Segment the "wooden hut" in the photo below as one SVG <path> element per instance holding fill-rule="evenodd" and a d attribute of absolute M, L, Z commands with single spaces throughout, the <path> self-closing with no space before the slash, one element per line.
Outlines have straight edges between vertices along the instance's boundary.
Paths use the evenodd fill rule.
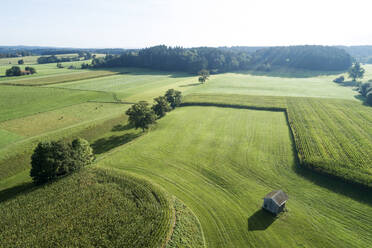
<path fill-rule="evenodd" d="M 276 215 L 283 211 L 285 207 L 285 203 L 287 202 L 288 198 L 287 194 L 285 193 L 281 190 L 276 190 L 271 192 L 264 197 L 263 208 L 264 209 Z"/>

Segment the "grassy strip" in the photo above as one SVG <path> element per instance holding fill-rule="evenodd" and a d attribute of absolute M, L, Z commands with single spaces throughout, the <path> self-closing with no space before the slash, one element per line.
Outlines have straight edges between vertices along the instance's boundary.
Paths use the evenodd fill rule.
<path fill-rule="evenodd" d="M 173 205 L 163 193 L 146 181 L 134 178 L 116 171 L 97 169 L 86 169 L 80 172 L 48 185 L 36 188 L 28 188 L 25 193 L 25 189 L 18 187 L 19 195 L 5 201 L 0 200 L 0 234 L 1 246 L 6 247 L 139 247 L 159 247 L 163 242 L 170 228 Z"/>
<path fill-rule="evenodd" d="M 43 86 L 61 83 L 77 81 L 88 79 L 92 79 L 120 74 L 119 72 L 109 71 L 102 71 L 88 70 L 90 71 L 86 71 L 66 74 L 58 75 L 54 75 L 43 77 L 34 77 L 26 79 L 14 80 L 7 82 L 1 83 L 2 85 L 25 86 Z"/>
<path fill-rule="evenodd" d="M 192 212 L 189 208 L 178 199 L 174 197 L 173 202 L 174 200 L 174 205 L 176 213 L 176 221 L 171 239 L 167 242 L 166 248 L 178 248 L 182 247 L 205 248 L 205 242 L 202 229 L 198 219 Z"/>

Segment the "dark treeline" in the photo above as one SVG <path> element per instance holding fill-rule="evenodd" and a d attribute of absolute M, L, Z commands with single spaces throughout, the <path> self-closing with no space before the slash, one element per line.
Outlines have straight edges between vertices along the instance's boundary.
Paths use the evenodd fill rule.
<path fill-rule="evenodd" d="M 63 57 L 59 58 L 54 55 L 50 56 L 39 57 L 37 60 L 38 64 L 55 63 L 69 62 L 76 61 L 80 61 L 80 57 L 76 56 L 77 57 Z"/>
<path fill-rule="evenodd" d="M 21 57 L 34 55 L 31 52 L 27 51 L 18 51 L 16 52 L 0 53 L 0 58 L 8 58 Z"/>
<path fill-rule="evenodd" d="M 99 49 L 91 48 L 93 49 L 67 48 L 55 48 L 49 47 L 27 46 L 0 46 L 0 58 L 8 56 L 9 57 L 15 57 L 35 55 L 53 55 L 68 54 L 84 52 L 96 53 L 105 54 L 122 54 L 127 49 L 117 48 L 107 48 Z"/>
<path fill-rule="evenodd" d="M 234 47 L 230 48 L 224 47 L 217 48 L 205 47 L 193 48 L 171 47 L 162 45 L 133 51 L 127 51 L 120 55 L 109 55 L 104 58 L 97 58 L 93 60 L 92 67 L 140 67 L 160 70 L 177 71 L 183 71 L 193 73 L 206 69 L 214 73 L 243 70 L 260 70 L 269 71 L 277 67 L 285 67 L 309 70 L 330 71 L 340 71 L 348 69 L 351 65 L 352 61 L 352 57 L 343 50 L 334 47 L 320 46 L 300 46 L 278 47 L 260 48 Z"/>

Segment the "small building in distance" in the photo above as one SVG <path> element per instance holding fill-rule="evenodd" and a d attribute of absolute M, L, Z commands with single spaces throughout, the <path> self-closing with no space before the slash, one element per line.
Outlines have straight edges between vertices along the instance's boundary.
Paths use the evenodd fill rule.
<path fill-rule="evenodd" d="M 276 215 L 283 211 L 285 207 L 285 203 L 287 202 L 288 198 L 287 194 L 282 191 L 283 190 L 276 190 L 271 192 L 264 197 L 263 208 L 264 209 Z"/>

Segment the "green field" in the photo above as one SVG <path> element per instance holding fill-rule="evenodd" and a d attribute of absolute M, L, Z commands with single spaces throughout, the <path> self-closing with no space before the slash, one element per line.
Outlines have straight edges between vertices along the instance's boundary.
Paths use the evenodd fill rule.
<path fill-rule="evenodd" d="M 121 100 L 133 102 L 143 100 L 152 101 L 152 99 L 160 95 L 164 94 L 164 92 L 170 88 L 178 89 L 182 89 L 187 85 L 196 81 L 198 78 L 182 73 L 168 73 L 156 72 L 149 70 L 140 70 L 131 68 L 127 68 L 120 71 L 124 74 L 123 75 L 119 75 L 95 79 L 52 85 L 52 87 L 94 91 L 102 91 L 115 93 Z"/>
<path fill-rule="evenodd" d="M 144 176 L 150 181 L 157 183 L 186 203 L 197 215 L 202 225 L 208 247 L 344 247 L 366 247 L 372 242 L 370 221 L 372 221 L 371 206 L 321 187 L 298 174 L 294 156 L 293 146 L 284 113 L 276 112 L 210 107 L 182 107 L 161 120 L 155 130 L 130 145 L 122 147 L 99 162 L 98 166 L 120 169 Z M 261 210 L 262 198 L 267 193 L 279 187 L 289 193 L 288 211 L 277 219 Z"/>
<path fill-rule="evenodd" d="M 2 217 L 0 221 L 0 238 L 2 247 L 135 247 L 160 247 L 165 241 L 173 222 L 174 210 L 171 200 L 159 190 L 144 181 L 116 172 L 94 169 L 89 169 L 47 186 L 29 189 L 27 194 L 21 194 L 13 199 L 9 192 L 0 194 L 0 213 Z M 22 209 L 14 216 L 14 209 L 18 209 Z"/>
<path fill-rule="evenodd" d="M 28 193 L 29 173 L 30 154 L 40 140 L 71 139 L 79 136 L 90 141 L 98 159 L 96 167 L 115 169 L 104 175 L 98 170 L 86 172 L 94 178 L 103 177 L 103 183 L 97 179 L 97 186 L 120 196 L 121 187 L 108 182 L 118 173 L 120 178 L 139 177 L 165 190 L 169 202 L 175 210 L 176 224 L 163 228 L 162 235 L 144 235 L 140 242 L 153 239 L 168 240 L 167 247 L 204 247 L 204 237 L 207 247 L 369 247 L 372 243 L 371 229 L 372 213 L 371 191 L 349 183 L 352 182 L 372 186 L 372 108 L 362 105 L 355 87 L 335 84 L 331 81 L 338 75 L 309 76 L 305 74 L 290 78 L 280 73 L 273 76 L 255 75 L 244 72 L 213 75 L 204 85 L 198 84 L 196 76 L 183 73 L 174 73 L 132 68 L 112 68 L 99 71 L 59 69 L 53 64 L 35 65 L 39 73 L 30 77 L 0 78 L 0 211 L 5 211 L 9 203 L 16 215 L 6 217 L 2 223 L 14 222 L 14 218 L 25 218 L 23 210 L 14 206 L 27 205 L 35 218 L 40 214 L 33 206 L 36 197 L 52 207 L 41 195 L 62 189 L 62 185 L 71 184 L 77 186 L 79 175 L 74 175 L 49 186 Z M 177 109 L 163 118 L 147 133 L 131 128 L 124 113 L 131 103 L 141 100 L 152 102 L 153 98 L 163 94 L 169 87 L 182 91 L 184 104 L 195 104 Z M 262 198 L 273 189 L 282 189 L 289 194 L 288 210 L 278 218 L 274 218 L 261 210 Z M 50 238 L 52 243 L 58 237 L 44 236 L 39 239 L 25 236 L 32 231 L 26 221 L 22 227 L 11 226 L 8 234 L 3 228 L 0 232 L 11 243 L 10 233 L 24 231 L 18 247 L 36 244 Z M 64 199 L 52 209 L 72 207 Z M 366 66 L 365 80 L 372 78 L 372 66 Z M 95 246 L 87 235 L 82 246 Z M 145 225 L 150 227 L 137 230 L 145 232 L 157 221 L 153 219 Z M 79 212 L 78 220 L 84 222 L 88 215 Z M 52 223 L 59 231 L 66 223 Z M 10 66 L 0 64 L 0 73 Z M 122 241 L 131 242 L 130 233 Z M 95 195 L 98 202 L 105 198 Z M 98 218 L 95 226 L 103 225 Z M 337 179 L 321 174 L 332 174 Z M 103 234 L 99 242 L 107 239 Z M 55 212 L 49 211 L 50 216 L 55 216 Z M 16 86 L 22 84 L 33 86 Z"/>
<path fill-rule="evenodd" d="M 242 107 L 286 111 L 288 115 L 289 124 L 293 132 L 295 143 L 300 161 L 302 165 L 329 174 L 334 175 L 345 180 L 362 184 L 372 187 L 372 155 L 370 152 L 372 148 L 372 127 L 366 123 L 372 123 L 372 108 L 363 105 L 359 102 L 350 100 L 329 99 L 315 98 L 254 96 L 232 95 L 189 95 L 184 100 L 185 103 L 196 104 L 208 104 L 236 105 Z"/>
<path fill-rule="evenodd" d="M 83 91 L 49 88 L 24 87 L 18 86 L 0 86 L 0 122 L 8 120 L 27 116 L 60 108 L 95 100 L 96 101 L 114 101 L 113 97 L 111 93 L 89 91 L 91 92 Z"/>

